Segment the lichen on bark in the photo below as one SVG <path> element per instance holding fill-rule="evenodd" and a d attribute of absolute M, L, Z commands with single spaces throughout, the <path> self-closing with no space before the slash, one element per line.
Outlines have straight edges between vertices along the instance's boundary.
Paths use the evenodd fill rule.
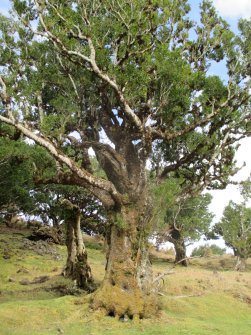
<path fill-rule="evenodd" d="M 74 205 L 68 200 L 64 200 L 62 204 L 65 208 L 65 214 L 66 236 L 66 243 L 68 254 L 65 268 L 63 271 L 63 275 L 76 281 L 77 286 L 87 291 L 92 292 L 95 290 L 95 286 L 90 266 L 87 259 L 87 252 L 84 246 L 82 234 L 80 224 L 81 214 L 80 210 L 78 206 Z"/>
<path fill-rule="evenodd" d="M 113 316 L 119 319 L 127 317 L 131 319 L 138 319 L 152 316 L 156 314 L 158 310 L 158 306 L 156 298 L 151 292 L 152 274 L 151 265 L 148 259 L 147 248 L 147 240 L 145 234 L 143 234 L 143 226 L 141 222 L 142 217 L 141 212 L 137 206 L 124 206 L 120 212 L 119 218 L 122 218 L 126 228 L 122 228 L 121 226 L 116 224 L 117 213 L 114 216 L 115 221 L 112 222 L 108 239 L 107 261 L 105 277 L 101 286 L 94 294 L 91 308 L 96 309 L 100 308 L 104 310 L 106 315 Z"/>

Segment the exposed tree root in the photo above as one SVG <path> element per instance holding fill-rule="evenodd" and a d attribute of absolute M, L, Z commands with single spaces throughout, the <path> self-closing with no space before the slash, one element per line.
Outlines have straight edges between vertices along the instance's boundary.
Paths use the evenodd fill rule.
<path fill-rule="evenodd" d="M 109 316 L 114 317 L 119 320 L 129 319 L 133 320 L 137 320 L 150 317 L 157 314 L 158 310 L 157 300 L 155 295 L 144 295 L 140 289 L 136 287 L 132 288 L 127 286 L 121 287 L 107 283 L 105 283 L 95 292 L 91 306 L 94 310 L 101 309 L 104 311 L 105 315 Z"/>

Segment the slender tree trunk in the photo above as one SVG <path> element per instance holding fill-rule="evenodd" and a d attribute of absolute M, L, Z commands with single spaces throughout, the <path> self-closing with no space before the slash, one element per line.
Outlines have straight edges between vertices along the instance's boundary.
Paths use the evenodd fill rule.
<path fill-rule="evenodd" d="M 64 271 L 64 276 L 71 278 L 77 282 L 78 287 L 82 288 L 85 290 L 92 292 L 95 287 L 90 267 L 87 260 L 87 254 L 86 250 L 84 246 L 82 234 L 80 227 L 80 223 L 81 215 L 79 208 L 76 206 L 72 205 L 67 208 L 65 224 L 66 222 L 66 243 L 68 254 L 66 265 Z"/>
<path fill-rule="evenodd" d="M 107 315 L 113 316 L 121 319 L 125 317 L 134 318 L 141 318 L 156 314 L 156 298 L 151 295 L 152 274 L 151 267 L 148 257 L 146 231 L 145 233 L 146 222 L 142 222 L 142 208 L 140 211 L 138 206 L 132 207 L 123 207 L 121 211 L 115 214 L 113 220 L 109 236 L 107 257 L 106 272 L 104 280 L 100 288 L 95 294 L 93 302 L 93 308 L 104 308 Z"/>
<path fill-rule="evenodd" d="M 235 267 L 236 272 L 237 271 L 245 271 L 246 267 L 246 258 L 240 255 L 237 255 L 237 259 Z"/>

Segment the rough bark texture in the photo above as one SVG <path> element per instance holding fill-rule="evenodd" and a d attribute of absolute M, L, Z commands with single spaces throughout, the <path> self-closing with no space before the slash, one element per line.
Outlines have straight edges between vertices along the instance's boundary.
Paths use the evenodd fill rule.
<path fill-rule="evenodd" d="M 94 309 L 99 308 L 103 308 L 107 315 L 116 317 L 120 319 L 126 318 L 135 319 L 149 316 L 156 314 L 157 308 L 156 298 L 151 293 L 152 273 L 147 253 L 146 240 L 143 227 L 140 223 L 141 218 L 139 209 L 135 207 L 124 207 L 120 212 L 116 214 L 116 220 L 112 226 L 109 236 L 108 245 L 106 271 L 104 280 L 100 288 L 95 294 L 92 306 Z"/>
<path fill-rule="evenodd" d="M 82 234 L 80 227 L 80 216 L 81 216 L 79 208 L 77 206 L 73 206 L 67 209 L 65 224 L 66 222 L 66 243 L 68 254 L 66 265 L 63 274 L 66 276 L 75 280 L 78 286 L 79 287 L 90 292 L 94 291 L 95 287 L 90 267 L 87 260 L 87 254 L 86 250 L 84 246 Z"/>
<path fill-rule="evenodd" d="M 185 244 L 183 240 L 178 240 L 174 243 L 175 253 L 175 263 L 177 264 L 181 264 L 183 266 L 188 266 L 188 262 L 186 258 L 186 251 Z"/>
<path fill-rule="evenodd" d="M 241 256 L 237 256 L 237 261 L 235 266 L 235 270 L 238 271 L 245 271 L 246 267 L 246 258 Z"/>
<path fill-rule="evenodd" d="M 107 261 L 105 278 L 99 289 L 95 292 L 92 305 L 93 309 L 102 308 L 106 314 L 118 318 L 143 318 L 155 314 L 158 308 L 156 298 L 151 294 L 152 272 L 147 249 L 148 227 L 152 213 L 150 202 L 148 196 L 145 168 L 146 160 L 145 158 L 146 148 L 140 148 L 143 142 L 139 145 L 135 147 L 129 128 L 118 132 L 104 117 L 102 125 L 105 129 L 108 135 L 115 144 L 115 149 L 105 150 L 104 146 L 95 146 L 94 148 L 97 159 L 104 170 L 109 180 L 114 184 L 116 189 L 123 195 L 123 202 L 118 204 L 114 207 L 109 209 L 109 214 L 111 226 L 108 241 Z M 107 108 L 106 101 L 104 101 L 104 110 Z"/>
<path fill-rule="evenodd" d="M 168 241 L 172 243 L 173 243 L 175 251 L 175 263 L 184 266 L 188 266 L 188 262 L 186 258 L 186 248 L 184 240 L 179 230 L 173 227 L 171 231 L 169 232 Z"/>

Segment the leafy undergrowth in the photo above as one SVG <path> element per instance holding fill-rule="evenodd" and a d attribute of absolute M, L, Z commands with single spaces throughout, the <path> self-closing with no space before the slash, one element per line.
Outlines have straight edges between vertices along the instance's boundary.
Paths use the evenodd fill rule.
<path fill-rule="evenodd" d="M 50 252 L 44 255 L 40 255 L 40 250 L 27 247 L 26 240 L 27 232 L 0 230 L 0 335 L 32 335 L 59 334 L 76 335 L 80 334 L 95 335 L 107 334 L 126 335 L 144 334 L 148 335 L 167 334 L 211 335 L 215 334 L 228 335 L 251 335 L 251 280 L 250 271 L 241 274 L 230 270 L 235 261 L 229 256 L 192 260 L 190 268 L 175 267 L 171 274 L 165 276 L 157 282 L 160 292 L 162 310 L 159 316 L 148 320 L 120 322 L 113 318 L 105 317 L 98 312 L 89 312 L 88 305 L 90 296 L 76 289 L 73 283 L 60 276 L 66 257 L 64 246 L 51 246 Z M 94 240 L 89 253 L 90 263 L 93 269 L 94 276 L 97 282 L 101 282 L 104 272 L 105 258 L 100 247 L 95 248 Z M 172 268 L 169 254 L 166 261 L 162 254 L 159 260 L 154 254 L 154 271 L 156 277 Z M 47 275 L 46 282 L 30 284 L 34 279 Z M 29 281 L 28 285 L 23 285 L 24 281 Z"/>

